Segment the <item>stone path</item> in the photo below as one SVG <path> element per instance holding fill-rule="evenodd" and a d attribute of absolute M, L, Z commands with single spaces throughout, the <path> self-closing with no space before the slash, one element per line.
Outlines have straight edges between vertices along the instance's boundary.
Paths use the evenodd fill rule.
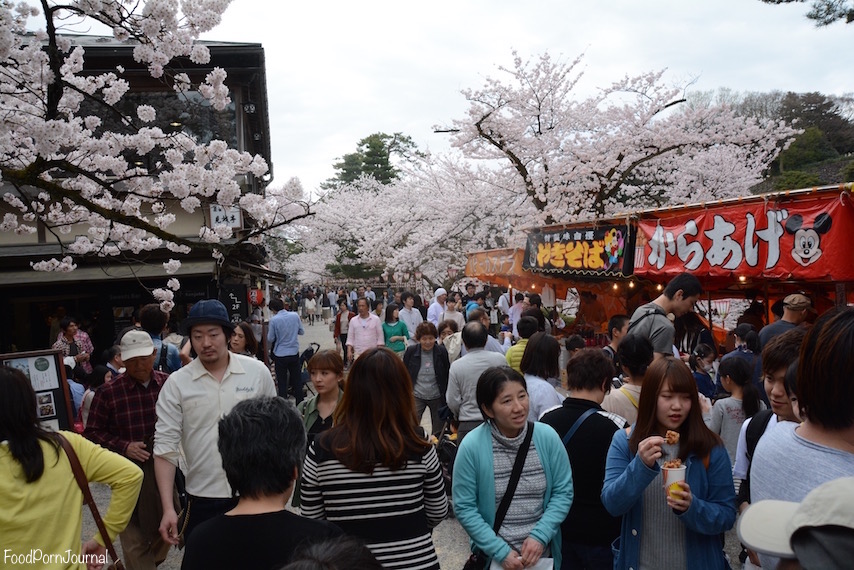
<path fill-rule="evenodd" d="M 441 567 L 448 569 L 462 568 L 469 555 L 468 537 L 456 519 L 450 518 L 442 522 L 433 532 L 433 538 Z M 322 349 L 335 347 L 328 325 L 323 325 L 322 320 L 314 325 L 304 324 L 306 334 L 300 337 L 301 352 L 313 342 L 319 344 Z M 726 549 L 734 568 L 741 568 L 736 557 L 740 549 L 734 529 L 726 535 Z M 105 512 L 109 501 L 109 488 L 99 484 L 92 484 L 92 491 L 101 512 Z M 179 570 L 184 553 L 174 548 L 165 562 L 160 566 L 158 570 Z M 89 538 L 95 531 L 95 526 L 88 509 L 84 506 L 84 515 L 83 536 Z M 120 544 L 117 539 L 116 548 L 121 556 Z M 429 424 L 429 412 L 424 417 Z"/>
<path fill-rule="evenodd" d="M 434 530 L 433 537 L 441 567 L 450 569 L 461 568 L 468 557 L 468 537 L 455 519 L 446 519 Z M 300 350 L 305 350 L 313 342 L 320 345 L 321 349 L 334 348 L 334 343 L 328 325 L 324 325 L 321 319 L 320 323 L 309 325 L 304 322 L 305 335 L 300 337 Z M 101 513 L 105 512 L 109 502 L 110 491 L 107 486 L 99 484 L 91 484 L 92 492 Z M 173 549 L 165 562 L 159 566 L 157 570 L 179 570 L 183 557 L 183 551 Z M 88 508 L 84 505 L 83 537 L 87 539 L 93 535 L 96 529 Z M 121 546 L 118 539 L 115 544 L 117 551 L 121 557 Z"/>

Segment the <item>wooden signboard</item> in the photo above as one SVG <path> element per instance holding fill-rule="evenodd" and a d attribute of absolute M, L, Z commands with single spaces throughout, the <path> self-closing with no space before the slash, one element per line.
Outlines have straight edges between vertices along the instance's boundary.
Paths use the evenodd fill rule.
<path fill-rule="evenodd" d="M 36 351 L 0 354 L 0 361 L 3 365 L 20 370 L 28 377 L 36 394 L 37 410 L 37 416 L 45 426 L 55 430 L 72 430 L 74 417 L 72 410 L 72 401 L 67 381 L 61 352 L 56 350 L 42 350 Z"/>

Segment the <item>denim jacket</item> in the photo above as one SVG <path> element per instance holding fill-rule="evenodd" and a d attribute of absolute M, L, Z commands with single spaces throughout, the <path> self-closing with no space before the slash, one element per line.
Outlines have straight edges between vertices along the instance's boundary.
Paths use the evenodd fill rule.
<path fill-rule="evenodd" d="M 720 445 L 711 450 L 707 470 L 701 458 L 691 454 L 687 459 L 686 480 L 693 496 L 690 508 L 677 516 L 685 526 L 687 566 L 693 570 L 711 570 L 728 568 L 721 546 L 720 534 L 732 528 L 736 518 L 735 494 L 729 457 L 724 446 Z M 607 458 L 605 479 L 601 496 L 604 507 L 614 516 L 622 516 L 621 535 L 614 544 L 615 569 L 638 569 L 643 515 L 643 494 L 645 489 L 658 475 L 660 466 L 649 467 L 635 454 L 631 454 L 627 434 L 623 429 L 614 434 Z"/>

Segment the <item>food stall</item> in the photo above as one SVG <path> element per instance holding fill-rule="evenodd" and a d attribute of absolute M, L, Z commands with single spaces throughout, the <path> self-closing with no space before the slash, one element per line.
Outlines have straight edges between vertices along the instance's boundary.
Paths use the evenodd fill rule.
<path fill-rule="evenodd" d="M 496 284 L 537 292 L 545 286 L 553 288 L 558 299 L 574 289 L 604 308 L 604 314 L 630 313 L 634 308 L 656 297 L 670 278 L 685 271 L 698 275 L 707 293 L 707 315 L 727 316 L 728 299 L 764 298 L 766 311 L 773 301 L 795 291 L 810 295 L 819 314 L 835 305 L 849 305 L 854 274 L 854 257 L 848 251 L 854 231 L 854 201 L 851 184 L 773 193 L 712 202 L 634 212 L 603 219 L 528 230 L 525 250 L 494 250 L 470 254 L 465 273 Z M 726 324 L 713 318 L 712 327 L 719 342 L 726 334 Z M 599 325 L 601 314 L 591 320 Z"/>
<path fill-rule="evenodd" d="M 847 305 L 854 276 L 854 258 L 848 250 L 854 230 L 854 202 L 851 184 L 839 186 L 784 192 L 664 210 L 648 211 L 638 213 L 633 275 L 640 277 L 665 281 L 684 271 L 696 273 L 706 289 L 718 297 L 752 290 L 761 292 L 768 307 L 773 300 L 799 290 L 809 295 L 819 313 L 835 305 Z"/>

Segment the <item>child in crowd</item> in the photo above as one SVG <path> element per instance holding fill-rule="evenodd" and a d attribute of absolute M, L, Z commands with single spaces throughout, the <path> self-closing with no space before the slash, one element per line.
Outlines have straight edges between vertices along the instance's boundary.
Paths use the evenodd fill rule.
<path fill-rule="evenodd" d="M 714 361 L 716 357 L 715 350 L 710 346 L 701 342 L 695 348 L 689 357 L 688 363 L 690 367 L 697 385 L 699 392 L 707 398 L 711 400 L 715 394 L 715 386 L 712 377 L 714 373 Z"/>
<path fill-rule="evenodd" d="M 612 516 L 622 516 L 621 535 L 615 553 L 615 568 L 668 568 L 717 569 L 727 567 L 721 545 L 720 534 L 730 529 L 736 519 L 735 498 L 730 462 L 720 437 L 709 430 L 703 422 L 696 383 L 682 361 L 672 357 L 664 357 L 652 363 L 647 372 L 640 398 L 637 422 L 632 428 L 615 432 L 607 458 L 601 501 Z M 685 480 L 677 484 L 681 489 L 663 489 L 663 462 L 678 459 L 686 466 Z M 679 432 L 675 442 L 669 437 L 671 432 Z"/>
<path fill-rule="evenodd" d="M 732 396 L 716 401 L 708 417 L 707 424 L 711 430 L 722 438 L 730 458 L 731 463 L 735 463 L 736 452 L 741 426 L 747 418 L 751 418 L 761 409 L 766 409 L 765 405 L 760 398 L 756 385 L 752 381 L 752 371 L 748 362 L 740 358 L 723 360 L 718 368 L 723 389 Z"/>

